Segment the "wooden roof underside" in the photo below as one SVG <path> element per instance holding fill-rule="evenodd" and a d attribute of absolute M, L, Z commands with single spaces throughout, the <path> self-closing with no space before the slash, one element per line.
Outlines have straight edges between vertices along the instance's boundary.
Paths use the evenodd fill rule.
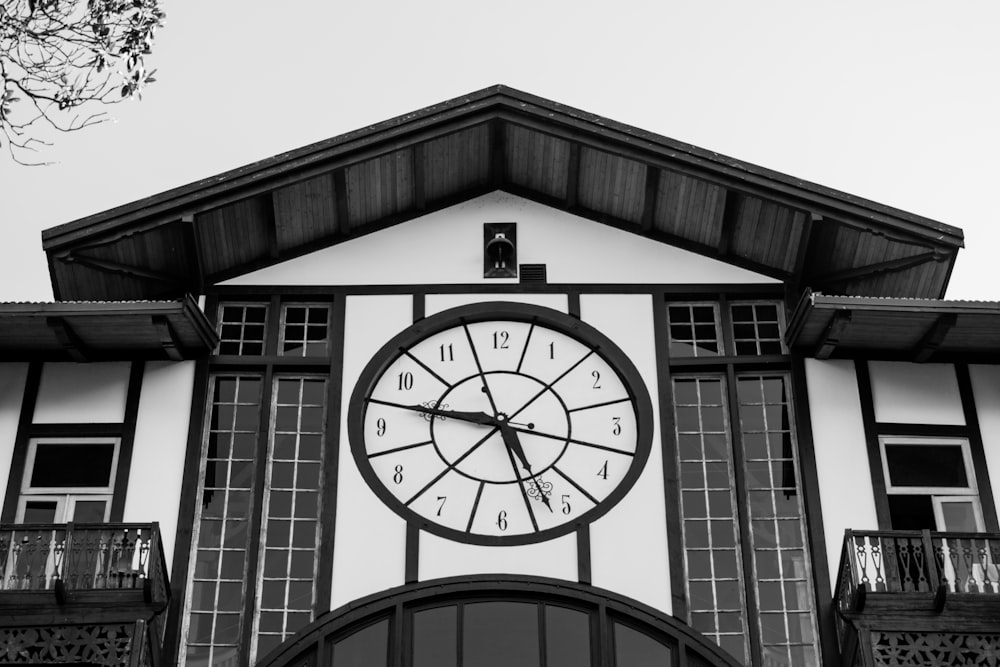
<path fill-rule="evenodd" d="M 56 299 L 119 299 L 174 298 L 185 293 L 202 293 L 208 285 L 438 210 L 496 189 L 787 281 L 796 289 L 809 287 L 835 294 L 942 298 L 963 234 L 956 228 L 783 175 L 504 87 L 497 86 L 42 232 Z"/>
<path fill-rule="evenodd" d="M 949 361 L 971 361 L 977 363 L 1000 363 L 1000 303 L 832 296 L 806 293 L 793 314 L 786 335 L 788 345 L 818 359 L 863 357 L 924 362 Z"/>
<path fill-rule="evenodd" d="M 143 359 L 166 359 L 177 361 L 202 357 L 216 345 L 218 339 L 213 329 L 195 302 L 189 296 L 179 301 L 16 303 L 0 303 L 0 361 L 24 361 L 36 359 L 51 361 L 75 361 L 80 362 Z"/>

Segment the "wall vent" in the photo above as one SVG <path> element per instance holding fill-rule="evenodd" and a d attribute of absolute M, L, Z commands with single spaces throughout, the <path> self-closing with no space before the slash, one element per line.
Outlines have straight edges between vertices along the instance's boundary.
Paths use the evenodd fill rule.
<path fill-rule="evenodd" d="M 545 264 L 522 264 L 519 266 L 520 276 L 520 283 L 547 283 L 547 270 Z"/>

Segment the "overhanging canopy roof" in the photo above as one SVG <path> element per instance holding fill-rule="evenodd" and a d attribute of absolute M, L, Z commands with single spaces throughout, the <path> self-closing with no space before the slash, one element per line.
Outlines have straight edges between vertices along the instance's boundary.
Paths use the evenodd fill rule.
<path fill-rule="evenodd" d="M 217 336 L 198 306 L 189 296 L 179 301 L 16 303 L 0 303 L 0 360 L 23 361 L 32 359 L 86 361 L 101 361 L 135 359 L 163 359 L 178 360 L 196 358 L 208 353 L 217 343 Z"/>
<path fill-rule="evenodd" d="M 499 189 L 588 218 L 760 272 L 793 284 L 840 294 L 942 298 L 963 234 L 956 228 L 707 151 L 502 86 L 484 90 L 42 232 L 56 299 L 135 299 L 201 293 L 205 286 L 385 227 Z"/>
<path fill-rule="evenodd" d="M 821 359 L 860 355 L 919 362 L 973 360 L 979 363 L 1000 363 L 1000 303 L 917 299 L 848 297 L 806 293 L 793 314 L 785 336 L 788 345 Z"/>

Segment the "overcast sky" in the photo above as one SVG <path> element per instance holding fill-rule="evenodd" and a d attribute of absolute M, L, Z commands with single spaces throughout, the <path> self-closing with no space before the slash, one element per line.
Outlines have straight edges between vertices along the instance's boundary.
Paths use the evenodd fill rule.
<path fill-rule="evenodd" d="M 960 227 L 966 234 L 947 298 L 1000 300 L 996 251 L 1000 237 L 996 207 L 1000 151 L 1000 4 L 996 0 L 937 2 L 890 0 L 857 2 L 565 1 L 398 0 L 393 2 L 214 0 L 164 0 L 167 19 L 149 60 L 158 77 L 139 101 L 113 107 L 117 121 L 58 138 L 58 144 L 40 155 L 58 164 L 27 169 L 0 158 L 0 216 L 4 233 L 0 249 L 0 300 L 52 299 L 39 230 L 60 224 L 494 84 L 501 83 L 625 123 Z"/>

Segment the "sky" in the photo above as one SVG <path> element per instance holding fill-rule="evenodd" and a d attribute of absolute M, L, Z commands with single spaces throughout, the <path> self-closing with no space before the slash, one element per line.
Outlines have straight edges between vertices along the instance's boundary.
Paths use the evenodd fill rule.
<path fill-rule="evenodd" d="M 49 166 L 23 167 L 0 155 L 0 301 L 50 300 L 52 296 L 40 235 L 42 230 L 498 83 L 637 127 L 962 228 L 966 235 L 946 298 L 1000 301 L 996 252 L 1000 238 L 995 202 L 1000 170 L 1000 4 L 994 0 L 767 1 L 509 0 L 497 3 L 477 0 L 363 1 L 162 0 L 167 17 L 146 64 L 158 73 L 141 100 L 112 106 L 115 120 L 59 137 L 39 155 Z"/>

